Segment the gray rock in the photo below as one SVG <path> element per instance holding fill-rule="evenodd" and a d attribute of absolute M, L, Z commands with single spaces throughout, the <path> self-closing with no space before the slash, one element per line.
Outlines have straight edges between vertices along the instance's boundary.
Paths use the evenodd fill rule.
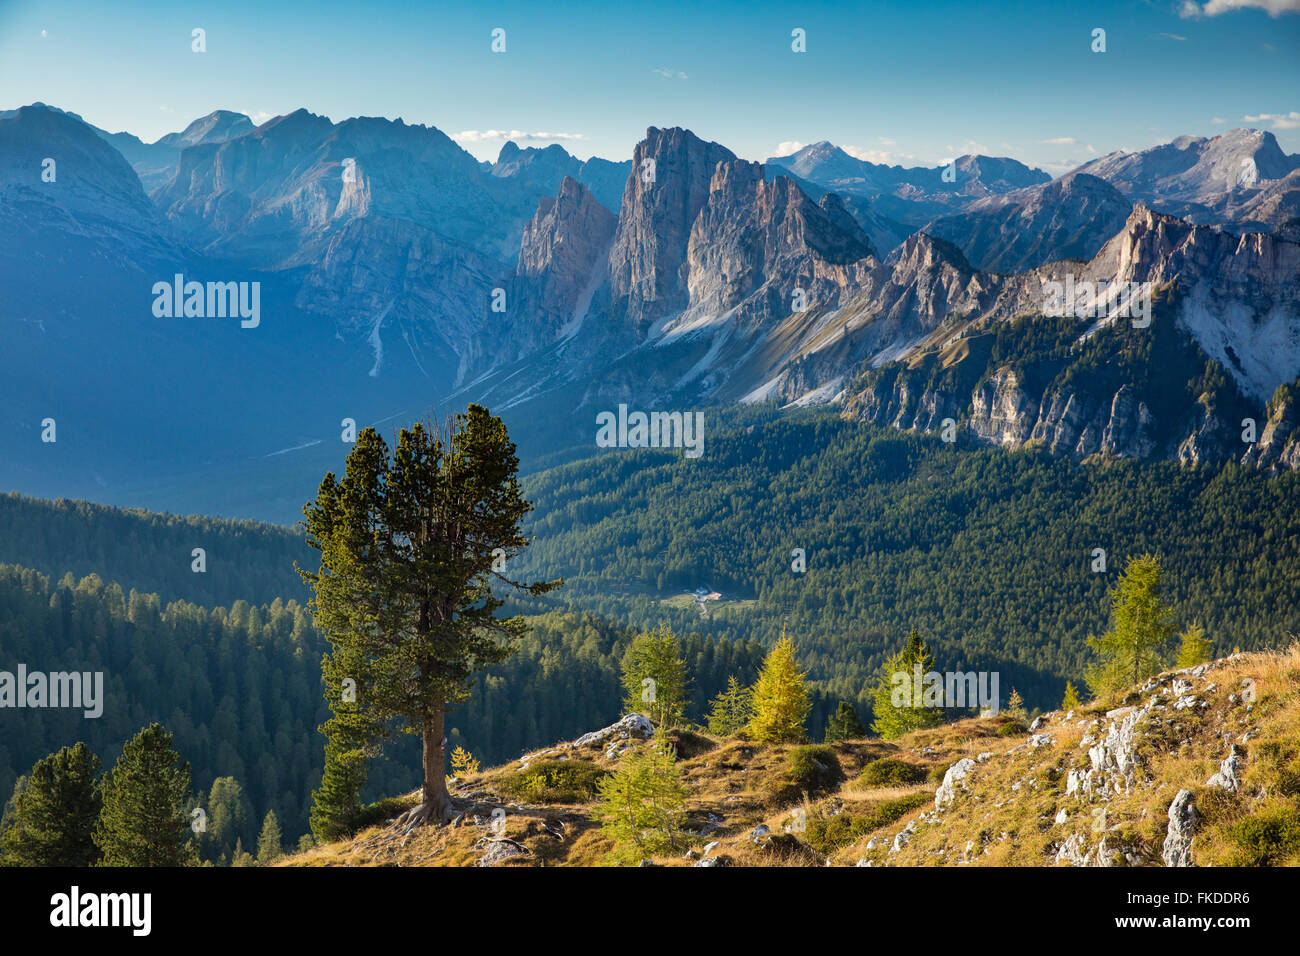
<path fill-rule="evenodd" d="M 1179 792 L 1171 803 L 1168 813 L 1169 824 L 1162 852 L 1162 859 L 1167 867 L 1185 867 L 1193 865 L 1191 851 L 1196 826 L 1199 816 L 1192 791 L 1183 789 Z"/>
<path fill-rule="evenodd" d="M 527 848 L 511 840 L 502 839 L 498 840 L 488 840 L 487 853 L 473 864 L 477 867 L 488 867 L 496 865 L 506 860 L 528 854 Z"/>
<path fill-rule="evenodd" d="M 965 791 L 965 779 L 977 762 L 966 756 L 947 770 L 942 783 L 936 791 L 935 800 L 935 809 L 940 810 L 948 806 L 956 799 L 958 786 Z"/>
<path fill-rule="evenodd" d="M 910 843 L 911 832 L 906 829 L 897 834 L 894 839 L 889 851 L 891 855 L 900 851 Z"/>
<path fill-rule="evenodd" d="M 1206 786 L 1217 787 L 1229 792 L 1236 792 L 1240 785 L 1238 772 L 1241 762 L 1241 754 L 1237 746 L 1229 744 L 1229 756 L 1221 762 L 1219 771 L 1208 779 Z"/>
<path fill-rule="evenodd" d="M 567 745 L 570 749 L 595 744 L 603 744 L 612 738 L 625 739 L 632 737 L 647 739 L 653 737 L 654 727 L 650 720 L 643 715 L 631 713 L 612 725 L 584 735 Z"/>

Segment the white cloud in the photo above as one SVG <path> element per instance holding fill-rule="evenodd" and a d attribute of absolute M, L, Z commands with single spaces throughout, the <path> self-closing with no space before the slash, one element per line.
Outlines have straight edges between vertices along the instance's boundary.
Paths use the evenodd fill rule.
<path fill-rule="evenodd" d="M 658 68 L 650 71 L 669 79 L 675 78 L 687 81 L 688 77 L 684 72 L 671 70 L 666 68 Z"/>
<path fill-rule="evenodd" d="M 261 110 L 253 110 L 245 109 L 240 111 L 248 116 L 255 126 L 259 126 L 275 117 L 276 114 Z"/>
<path fill-rule="evenodd" d="M 1300 13 L 1300 0 L 1210 0 L 1202 5 L 1192 0 L 1183 0 L 1178 9 L 1179 17 L 1186 19 L 1199 19 L 1203 17 L 1212 17 L 1241 9 L 1258 9 L 1266 11 L 1273 18 L 1285 13 Z"/>
<path fill-rule="evenodd" d="M 1168 38 L 1177 41 L 1182 42 L 1186 41 L 1187 37 L 1171 33 L 1163 32 L 1155 34 L 1155 36 Z"/>
<path fill-rule="evenodd" d="M 1271 122 L 1274 129 L 1293 129 L 1300 128 L 1300 112 L 1292 111 L 1284 114 L 1276 114 L 1264 113 L 1256 115 L 1247 115 L 1243 117 L 1244 122 L 1253 123 Z"/>
<path fill-rule="evenodd" d="M 541 141 L 578 141 L 587 139 L 585 134 L 540 131 L 536 132 L 517 130 L 465 130 L 458 133 L 450 134 L 450 138 L 458 142 L 468 142 L 473 143 L 498 140 L 502 141 L 511 140 L 518 142 Z"/>
<path fill-rule="evenodd" d="M 798 141 L 785 141 L 778 144 L 771 155 L 774 157 L 782 157 L 791 155 L 799 151 L 806 145 Z"/>
<path fill-rule="evenodd" d="M 955 147 L 951 145 L 946 145 L 951 157 L 942 161 L 946 164 L 963 155 L 992 155 L 994 151 L 990 147 L 968 139 L 959 147 Z"/>
<path fill-rule="evenodd" d="M 889 165 L 892 161 L 891 153 L 884 150 L 868 149 L 851 146 L 842 146 L 842 150 L 849 155 L 860 160 L 877 164 Z"/>
<path fill-rule="evenodd" d="M 1058 137 L 1044 140 L 1040 142 L 1053 145 L 1073 145 L 1078 141 L 1073 137 Z"/>
<path fill-rule="evenodd" d="M 1227 121 L 1223 118 L 1217 116 L 1212 118 L 1211 123 L 1217 125 L 1222 125 Z"/>
<path fill-rule="evenodd" d="M 877 138 L 881 144 L 887 147 L 892 147 L 897 145 L 896 141 L 887 137 L 881 136 Z"/>
<path fill-rule="evenodd" d="M 43 38 L 47 38 L 48 34 L 46 30 L 42 29 L 39 35 Z"/>
<path fill-rule="evenodd" d="M 1079 164 L 1074 162 L 1042 162 L 1033 164 L 1054 176 L 1060 176 L 1077 168 Z"/>

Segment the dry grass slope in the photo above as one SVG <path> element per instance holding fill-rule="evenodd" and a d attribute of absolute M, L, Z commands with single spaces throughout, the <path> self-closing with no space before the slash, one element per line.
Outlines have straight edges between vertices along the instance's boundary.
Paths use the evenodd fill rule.
<path fill-rule="evenodd" d="M 1239 654 L 1196 669 L 1162 674 L 1117 702 L 1088 704 L 1076 712 L 1043 714 L 1032 734 L 1000 718 L 969 719 L 910 734 L 896 741 L 858 740 L 831 745 L 845 779 L 820 793 L 800 784 L 790 766 L 794 745 L 764 745 L 685 732 L 675 733 L 687 794 L 688 832 L 677 851 L 652 861 L 663 866 L 692 866 L 703 855 L 741 866 L 858 865 L 1162 865 L 1169 806 L 1181 789 L 1191 790 L 1197 811 L 1191 857 L 1196 865 L 1300 865 L 1300 644 L 1286 651 Z M 287 857 L 281 865 L 326 866 L 604 865 L 612 846 L 592 817 L 597 780 L 618 765 L 601 744 L 579 748 L 562 744 L 458 781 L 452 789 L 467 810 L 457 825 L 404 832 L 373 826 L 353 839 Z M 936 794 L 947 769 L 969 757 L 968 772 L 951 784 L 951 800 L 936 810 Z M 1208 784 L 1235 746 L 1237 789 Z M 762 825 L 771 833 L 756 839 L 751 833 Z"/>

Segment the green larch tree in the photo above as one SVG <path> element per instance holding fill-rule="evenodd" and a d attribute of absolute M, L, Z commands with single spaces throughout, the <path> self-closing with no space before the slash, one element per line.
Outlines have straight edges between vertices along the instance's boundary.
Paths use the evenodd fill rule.
<path fill-rule="evenodd" d="M 685 791 L 675 753 L 664 726 L 660 725 L 654 737 L 639 749 L 625 753 L 617 770 L 600 781 L 598 787 L 600 801 L 594 815 L 601 823 L 603 832 L 614 842 L 613 859 L 632 865 L 652 856 L 676 850 L 681 846 L 685 819 Z"/>
<path fill-rule="evenodd" d="M 725 737 L 739 736 L 747 726 L 753 715 L 752 698 L 752 689 L 741 685 L 734 674 L 728 678 L 727 688 L 712 699 L 708 723 L 710 733 Z"/>
<path fill-rule="evenodd" d="M 1061 706 L 1061 710 L 1066 712 L 1078 709 L 1081 705 L 1077 690 L 1072 682 L 1067 681 Z"/>
<path fill-rule="evenodd" d="M 257 843 L 257 862 L 261 865 L 268 865 L 283 855 L 282 836 L 282 831 L 274 810 L 269 810 L 266 816 Z"/>
<path fill-rule="evenodd" d="M 680 657 L 680 644 L 669 625 L 665 624 L 635 636 L 622 659 L 622 682 L 625 694 L 624 711 L 644 713 L 658 726 L 673 727 L 683 716 L 689 680 L 686 662 Z"/>
<path fill-rule="evenodd" d="M 1211 660 L 1212 650 L 1210 641 L 1206 638 L 1203 626 L 1198 622 L 1193 622 L 1179 637 L 1179 645 L 1174 666 L 1181 668 L 1193 667 Z"/>
<path fill-rule="evenodd" d="M 752 692 L 753 715 L 746 729 L 747 736 L 756 741 L 767 742 L 797 741 L 806 738 L 805 724 L 811 705 L 803 673 L 797 666 L 793 643 L 783 632 L 782 637 L 766 658 Z"/>
<path fill-rule="evenodd" d="M 922 640 L 918 631 L 913 628 L 904 647 L 886 661 L 879 673 L 873 699 L 873 731 L 887 739 L 894 739 L 912 730 L 935 726 L 941 722 L 943 713 L 940 706 L 926 706 L 922 688 L 916 685 L 915 675 L 919 672 L 923 676 L 933 670 L 934 655 Z"/>
<path fill-rule="evenodd" d="M 1173 609 L 1162 600 L 1161 589 L 1162 570 L 1157 557 L 1145 554 L 1130 559 L 1112 594 L 1111 627 L 1102 637 L 1089 637 L 1088 644 L 1096 653 L 1098 658 L 1086 672 L 1085 679 L 1094 696 L 1109 698 L 1126 688 L 1142 681 L 1163 669 L 1173 633 Z"/>
<path fill-rule="evenodd" d="M 867 731 L 860 719 L 856 709 L 851 702 L 842 700 L 838 704 L 836 712 L 828 718 L 824 739 L 825 743 L 862 738 L 867 735 Z"/>

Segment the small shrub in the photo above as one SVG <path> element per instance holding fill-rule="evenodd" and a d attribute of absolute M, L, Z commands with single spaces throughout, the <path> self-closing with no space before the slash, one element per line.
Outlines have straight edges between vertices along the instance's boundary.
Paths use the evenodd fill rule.
<path fill-rule="evenodd" d="M 921 793 L 885 801 L 872 807 L 866 813 L 854 814 L 843 812 L 833 815 L 818 814 L 809 817 L 803 837 L 806 843 L 824 855 L 850 844 L 865 835 L 894 822 L 911 811 L 931 802 L 933 798 L 929 794 Z"/>
<path fill-rule="evenodd" d="M 536 802 L 567 803 L 582 803 L 593 799 L 597 793 L 599 783 L 608 773 L 588 761 L 576 760 L 552 760 L 533 763 L 528 769 L 514 772 L 503 778 L 500 786 L 511 796 Z"/>
<path fill-rule="evenodd" d="M 415 805 L 418 801 L 408 797 L 389 797 L 363 806 L 358 815 L 356 823 L 356 833 L 369 827 L 381 825 L 398 816 Z"/>
<path fill-rule="evenodd" d="M 480 769 L 479 761 L 469 752 L 462 747 L 458 746 L 451 755 L 450 761 L 452 770 L 452 776 L 459 778 L 478 773 Z"/>
<path fill-rule="evenodd" d="M 1008 737 L 1024 735 L 1028 733 L 1028 728 L 1024 723 L 1016 721 L 1009 721 L 998 728 L 998 736 L 1004 737 Z"/>
<path fill-rule="evenodd" d="M 785 866 L 800 865 L 819 865 L 821 861 L 808 846 L 792 834 L 782 833 L 773 835 L 759 847 L 762 853 Z"/>
<path fill-rule="evenodd" d="M 863 785 L 869 787 L 899 787 L 917 784 L 927 780 L 927 770 L 923 767 L 893 758 L 883 758 L 866 765 L 859 779 Z"/>
<path fill-rule="evenodd" d="M 1293 857 L 1300 854 L 1300 821 L 1292 812 L 1276 811 L 1270 814 L 1247 817 L 1229 828 L 1228 835 L 1237 849 L 1232 865 L 1239 866 L 1269 866 L 1294 861 Z"/>
<path fill-rule="evenodd" d="M 668 736 L 678 759 L 686 760 L 715 749 L 717 745 L 707 737 L 692 729 L 677 728 L 669 731 Z"/>
<path fill-rule="evenodd" d="M 1241 800 L 1237 795 L 1215 787 L 1198 793 L 1196 799 L 1196 807 L 1206 825 L 1229 821 L 1239 815 L 1241 810 Z M 1163 831 L 1164 822 L 1158 818 L 1157 822 Z"/>
<path fill-rule="evenodd" d="M 810 794 L 824 793 L 833 789 L 845 779 L 845 775 L 833 748 L 826 745 L 805 745 L 793 749 L 788 756 L 789 771 L 796 784 L 801 790 Z"/>

